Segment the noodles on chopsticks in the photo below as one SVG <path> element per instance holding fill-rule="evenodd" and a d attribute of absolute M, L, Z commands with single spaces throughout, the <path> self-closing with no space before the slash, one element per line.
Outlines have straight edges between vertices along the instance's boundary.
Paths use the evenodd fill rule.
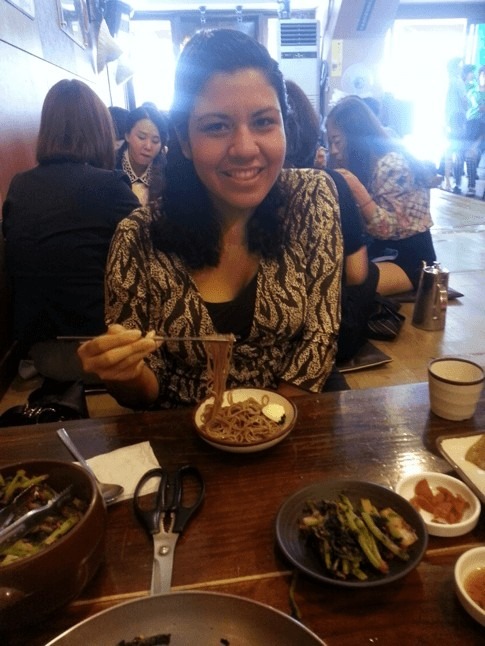
<path fill-rule="evenodd" d="M 207 367 L 209 387 L 208 391 L 214 398 L 214 403 L 211 409 L 210 417 L 213 418 L 219 413 L 223 403 L 223 398 L 226 387 L 227 378 L 229 373 L 231 362 L 233 344 L 235 339 L 232 336 L 228 335 L 227 341 L 217 340 L 205 340 L 204 345 L 207 357 Z"/>
<path fill-rule="evenodd" d="M 202 413 L 203 430 L 211 439 L 240 444 L 251 444 L 262 440 L 269 439 L 281 430 L 281 425 L 267 417 L 263 412 L 263 408 L 269 403 L 269 397 L 265 395 L 260 403 L 252 397 L 242 401 L 234 402 L 231 390 L 227 394 L 227 405 L 223 405 L 227 378 L 230 369 L 233 343 L 234 339 L 228 338 L 227 342 L 206 340 L 204 344 L 207 355 L 207 365 L 209 385 L 209 392 L 213 399 L 213 403 L 207 403 Z"/>

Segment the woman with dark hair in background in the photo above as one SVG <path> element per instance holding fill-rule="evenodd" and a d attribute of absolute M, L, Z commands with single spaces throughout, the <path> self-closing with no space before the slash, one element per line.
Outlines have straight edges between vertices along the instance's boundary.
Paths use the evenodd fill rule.
<path fill-rule="evenodd" d="M 133 190 L 143 206 L 158 198 L 163 186 L 163 179 L 166 162 L 166 147 L 168 140 L 168 124 L 164 115 L 154 108 L 142 106 L 131 111 L 126 118 L 124 138 L 125 140 L 118 150 L 116 161 L 116 167 L 124 171 L 128 176 Z"/>
<path fill-rule="evenodd" d="M 285 83 L 277 64 L 262 45 L 239 30 L 217 29 L 196 33 L 186 44 L 177 63 L 171 121 L 173 128 L 167 159 L 166 184 L 158 208 L 136 210 L 116 231 L 107 267 L 107 333 L 82 345 L 79 350 L 85 369 L 98 374 L 121 404 L 134 407 L 191 405 L 207 396 L 207 360 L 203 345 L 195 342 L 154 341 L 153 334 L 169 337 L 230 333 L 237 335 L 226 387 L 249 386 L 267 388 L 291 395 L 323 391 L 334 368 L 340 309 L 342 246 L 336 196 L 326 175 L 316 170 L 282 170 L 286 148 L 284 125 L 287 114 Z"/>
<path fill-rule="evenodd" d="M 365 228 L 357 206 L 349 187 L 342 175 L 335 170 L 322 168 L 334 181 L 337 189 L 344 248 L 344 263 L 342 293 L 342 316 L 338 342 L 337 361 L 342 362 L 350 360 L 367 340 L 367 322 L 374 305 L 378 275 L 378 271 L 374 264 L 369 262 L 365 238 Z M 289 167 L 304 168 L 312 164 L 320 135 L 319 118 L 308 97 L 298 84 L 290 80 L 286 80 L 289 114 L 286 122 L 287 146 L 285 165 Z"/>
<path fill-rule="evenodd" d="M 397 141 L 389 137 L 375 115 L 359 97 L 347 96 L 338 102 L 329 113 L 326 121 L 330 153 L 330 166 L 339 170 L 348 183 L 358 205 L 371 239 L 368 249 L 370 259 L 389 258 L 377 264 L 379 271 L 378 292 L 383 296 L 405 292 L 417 287 L 423 263 L 432 264 L 436 258 L 430 230 L 433 223 L 430 212 L 430 189 L 436 183 L 436 170 L 433 164 L 417 160 Z"/>
<path fill-rule="evenodd" d="M 58 335 L 96 335 L 104 329 L 104 270 L 110 242 L 118 222 L 140 205 L 122 174 L 114 169 L 114 133 L 108 109 L 90 87 L 78 80 L 62 80 L 54 85 L 46 95 L 42 110 L 36 156 L 38 164 L 35 168 L 19 174 L 12 179 L 3 207 L 3 233 L 5 237 L 7 270 L 13 289 L 14 334 L 24 358 L 32 356 L 38 371 L 54 379 L 73 380 L 79 376 L 80 365 L 74 348 L 55 340 Z"/>
<path fill-rule="evenodd" d="M 127 124 L 130 113 L 128 109 L 116 106 L 109 106 L 108 109 L 112 119 L 115 136 L 115 150 L 118 151 L 125 141 L 125 134 L 127 130 Z"/>

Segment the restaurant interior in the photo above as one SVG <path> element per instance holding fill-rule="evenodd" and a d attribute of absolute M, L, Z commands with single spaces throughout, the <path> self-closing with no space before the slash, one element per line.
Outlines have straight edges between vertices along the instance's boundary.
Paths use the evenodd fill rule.
<path fill-rule="evenodd" d="M 481 392 L 473 415 L 456 420 L 442 418 L 430 410 L 427 370 L 432 359 L 454 355 L 485 370 L 485 305 L 482 286 L 485 281 L 485 154 L 478 167 L 475 199 L 445 191 L 441 183 L 431 190 L 432 236 L 439 264 L 448 271 L 450 288 L 441 329 L 425 329 L 413 324 L 416 293 L 396 299 L 405 323 L 394 340 L 372 340 L 357 361 L 341 367 L 350 390 L 295 398 L 291 427 L 281 440 L 261 451 L 222 451 L 195 432 L 196 412 L 189 410 L 137 412 L 122 406 L 103 389 L 86 393 L 89 418 L 62 422 L 86 459 L 132 449 L 119 464 L 127 496 L 104 510 L 102 564 L 94 568 L 87 556 L 78 572 L 75 587 L 46 615 L 0 634 L 0 642 L 14 646 L 97 644 L 105 646 L 153 629 L 155 617 L 164 617 L 173 641 L 150 642 L 192 645 L 326 644 L 330 646 L 384 645 L 483 644 L 485 613 L 462 599 L 455 580 L 458 559 L 472 550 L 481 549 L 479 567 L 485 571 L 485 517 L 479 506 L 485 502 L 485 470 L 467 466 L 460 455 L 447 453 L 446 440 L 467 442 L 467 447 L 485 432 L 485 394 Z M 485 65 L 485 6 L 482 0 L 285 0 L 244 2 L 161 0 L 0 0 L 0 74 L 3 100 L 0 106 L 0 207 L 14 175 L 35 166 L 35 146 L 42 103 L 48 89 L 62 78 L 77 78 L 91 86 L 107 105 L 133 108 L 147 100 L 168 109 L 172 66 L 185 39 L 198 29 L 223 26 L 243 30 L 264 43 L 280 63 L 283 74 L 301 84 L 324 123 L 331 104 L 346 94 L 391 98 L 390 123 L 413 153 L 438 165 L 445 145 L 442 116 L 448 54 L 479 65 Z M 336 494 L 347 482 L 384 505 L 397 504 L 395 490 L 407 476 L 450 474 L 466 486 L 478 508 L 474 525 L 460 533 L 433 532 L 421 519 L 411 567 L 393 568 L 388 583 L 377 577 L 364 585 L 336 583 L 316 571 L 314 560 L 295 552 L 295 506 L 303 504 L 302 491 Z M 162 466 L 172 471 L 186 463 L 203 475 L 205 499 L 178 542 L 167 595 L 153 594 L 151 535 L 143 531 L 133 505 L 132 469 Z M 4 241 L 0 235 L 0 413 L 26 402 L 30 393 L 41 385 L 42 377 L 22 378 L 18 373 L 19 357 L 12 331 L 11 294 L 5 268 Z M 56 436 L 59 422 L 0 428 L 0 466 L 38 460 L 71 460 L 71 455 Z M 3 573 L 0 561 L 0 617 L 17 603 L 12 576 Z M 184 636 L 181 626 L 191 624 L 200 631 L 197 612 L 208 618 L 214 640 Z M 426 51 L 425 41 L 438 31 L 442 34 L 436 59 Z M 259 629 L 263 624 L 280 637 L 268 642 L 267 632 L 246 632 L 251 621 Z M 149 51 L 166 59 L 147 71 L 146 56 Z M 132 44 L 145 41 L 155 48 L 139 55 Z M 99 473 L 111 478 L 115 468 L 107 458 Z M 405 33 L 403 49 L 397 50 L 398 36 Z M 101 611 L 107 614 L 90 625 L 89 620 Z M 403 77 L 407 58 L 413 73 Z M 413 38 L 418 42 L 415 53 L 408 51 Z M 416 91 L 430 94 L 411 96 L 415 77 Z M 430 96 L 437 102 L 429 115 Z M 62 581 L 61 592 L 72 584 Z"/>

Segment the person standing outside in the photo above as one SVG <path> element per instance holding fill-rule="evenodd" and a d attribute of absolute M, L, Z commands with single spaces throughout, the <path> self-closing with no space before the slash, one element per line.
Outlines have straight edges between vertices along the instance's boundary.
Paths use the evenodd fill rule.
<path fill-rule="evenodd" d="M 461 195 L 461 184 L 464 171 L 466 127 L 466 113 L 468 106 L 467 90 L 462 72 L 462 58 L 456 57 L 448 62 L 447 68 L 449 81 L 445 101 L 445 119 L 448 142 L 448 147 L 445 153 L 445 189 L 450 190 L 455 194 Z M 449 181 L 451 174 L 456 182 L 452 190 Z"/>
<path fill-rule="evenodd" d="M 466 159 L 468 186 L 466 195 L 469 197 L 474 197 L 475 193 L 477 170 L 481 157 L 485 149 L 485 65 L 479 68 L 478 73 L 478 84 L 471 87 L 472 88 L 468 91 L 469 107 L 466 114 L 467 121 L 466 126 Z"/>

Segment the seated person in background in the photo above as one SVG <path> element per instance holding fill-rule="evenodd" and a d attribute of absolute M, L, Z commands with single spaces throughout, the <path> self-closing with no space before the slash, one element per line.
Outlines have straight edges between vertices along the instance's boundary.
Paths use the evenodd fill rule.
<path fill-rule="evenodd" d="M 140 205 L 122 173 L 114 170 L 113 126 L 107 108 L 89 86 L 77 80 L 62 80 L 54 85 L 46 95 L 42 110 L 36 155 L 38 166 L 17 175 L 12 179 L 3 207 L 3 234 L 5 238 L 7 272 L 13 288 L 14 335 L 20 346 L 24 358 L 34 355 L 37 371 L 54 379 L 69 380 L 77 378 L 80 366 L 75 349 L 54 341 L 58 335 L 97 335 L 104 329 L 104 270 L 110 242 L 118 222 Z M 75 365 L 70 366 L 69 357 Z"/>
<path fill-rule="evenodd" d="M 249 386 L 273 389 L 292 395 L 323 391 L 334 367 L 337 335 L 340 321 L 340 296 L 342 245 L 337 203 L 333 188 L 325 174 L 315 170 L 282 170 L 285 154 L 286 91 L 281 71 L 264 46 L 238 30 L 217 29 L 197 32 L 184 47 L 177 63 L 173 103 L 170 116 L 173 131 L 167 156 L 166 181 L 159 206 L 135 211 L 116 231 L 107 266 L 107 333 L 80 346 L 79 353 L 86 371 L 97 373 L 120 403 L 132 407 L 192 405 L 207 395 L 206 353 L 200 342 L 155 342 L 152 333 L 168 337 L 228 333 L 237 335 L 227 382 L 228 388 Z"/>
<path fill-rule="evenodd" d="M 130 112 L 126 123 L 125 140 L 118 150 L 116 160 L 116 167 L 124 171 L 128 176 L 133 190 L 143 206 L 158 198 L 162 189 L 164 172 L 166 161 L 166 147 L 168 140 L 168 126 L 166 118 L 161 112 L 150 107 L 139 107 Z"/>
<path fill-rule="evenodd" d="M 385 125 L 383 121 L 382 108 L 382 104 L 377 98 L 369 96 L 370 97 L 363 97 L 362 100 L 370 109 L 375 115 L 383 127 L 386 133 L 391 137 L 396 138 L 400 138 L 399 134 L 395 130 L 389 126 Z"/>
<path fill-rule="evenodd" d="M 331 167 L 339 170 L 346 180 L 358 205 L 371 240 L 368 247 L 369 258 L 391 257 L 388 261 L 378 262 L 379 275 L 377 291 L 384 296 L 416 289 L 424 260 L 428 265 L 437 260 L 430 232 L 432 221 L 430 211 L 430 187 L 434 185 L 437 171 L 432 164 L 415 159 L 395 140 L 386 133 L 376 117 L 360 98 L 347 95 L 332 108 L 327 117 L 327 130 L 329 141 Z"/>
<path fill-rule="evenodd" d="M 357 206 L 349 187 L 344 178 L 337 171 L 324 168 L 325 172 L 331 176 L 336 185 L 338 195 L 344 250 L 344 265 L 342 291 L 342 317 L 338 342 L 337 361 L 349 361 L 366 341 L 367 322 L 373 308 L 378 276 L 378 271 L 374 263 L 370 263 L 368 259 L 364 225 Z M 285 163 L 287 167 L 306 168 L 314 158 L 319 136 L 319 119 L 308 97 L 299 85 L 290 80 L 286 80 L 289 113 L 286 124 L 287 148 Z"/>
<path fill-rule="evenodd" d="M 125 134 L 127 130 L 127 124 L 130 113 L 128 109 L 120 107 L 114 106 L 109 106 L 108 109 L 112 118 L 115 135 L 115 150 L 117 151 L 122 146 L 125 141 Z"/>

